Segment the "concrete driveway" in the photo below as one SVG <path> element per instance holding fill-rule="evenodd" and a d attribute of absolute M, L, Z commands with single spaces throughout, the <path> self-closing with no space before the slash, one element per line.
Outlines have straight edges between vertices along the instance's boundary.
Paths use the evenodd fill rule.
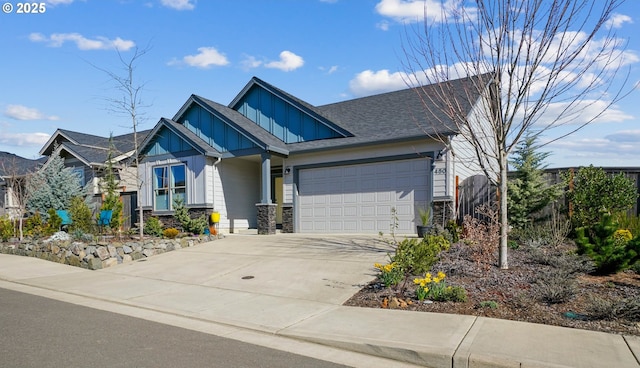
<path fill-rule="evenodd" d="M 374 278 L 376 274 L 373 264 L 377 262 L 386 262 L 390 246 L 382 241 L 379 236 L 355 235 L 336 236 L 287 234 L 265 235 L 241 235 L 233 234 L 222 239 L 149 258 L 142 262 L 138 261 L 102 270 L 99 272 L 148 278 L 188 285 L 197 285 L 222 290 L 243 292 L 259 295 L 289 298 L 337 305 L 341 305 L 355 293 Z"/>

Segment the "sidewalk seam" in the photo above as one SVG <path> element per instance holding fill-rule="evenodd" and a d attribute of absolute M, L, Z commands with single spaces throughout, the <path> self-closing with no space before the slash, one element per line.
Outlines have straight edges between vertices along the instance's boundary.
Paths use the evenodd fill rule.
<path fill-rule="evenodd" d="M 626 336 L 624 335 L 622 335 L 622 337 L 625 342 L 625 343 L 629 349 L 632 355 L 636 360 L 639 365 L 640 365 L 640 356 L 636 355 L 634 352 L 634 351 L 629 344 L 629 342 Z"/>

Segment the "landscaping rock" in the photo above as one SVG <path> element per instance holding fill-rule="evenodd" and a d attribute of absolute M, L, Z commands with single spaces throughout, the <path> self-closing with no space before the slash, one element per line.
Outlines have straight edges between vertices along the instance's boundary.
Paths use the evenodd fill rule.
<path fill-rule="evenodd" d="M 108 250 L 107 251 L 106 247 L 98 246 L 100 247 L 97 247 L 95 252 L 92 254 L 97 257 L 101 259 L 99 260 L 104 260 L 110 257 Z"/>
<path fill-rule="evenodd" d="M 102 265 L 102 261 L 98 258 L 92 258 L 88 260 L 88 268 L 91 270 L 95 270 L 102 269 L 103 263 Z"/>
<path fill-rule="evenodd" d="M 132 253 L 133 251 L 133 250 L 130 246 L 126 245 L 125 244 L 122 248 L 123 252 L 127 255 Z"/>

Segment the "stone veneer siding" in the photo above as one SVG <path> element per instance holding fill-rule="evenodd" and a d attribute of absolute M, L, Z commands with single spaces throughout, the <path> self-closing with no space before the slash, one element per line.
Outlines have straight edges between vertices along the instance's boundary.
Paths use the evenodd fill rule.
<path fill-rule="evenodd" d="M 182 231 L 182 226 L 179 221 L 174 218 L 173 213 L 169 214 L 155 214 L 150 210 L 143 210 L 143 216 L 145 223 L 151 217 L 155 217 L 159 219 L 162 223 L 164 228 L 175 228 Z M 204 208 L 189 208 L 188 213 L 191 218 L 198 218 L 204 214 L 209 222 L 209 217 L 213 210 Z"/>
<path fill-rule="evenodd" d="M 451 220 L 455 220 L 454 215 L 454 203 L 451 201 L 433 201 L 433 224 L 438 224 L 444 227 L 447 223 L 447 222 Z"/>
<path fill-rule="evenodd" d="M 276 204 L 256 204 L 257 212 L 257 229 L 259 235 L 270 235 L 276 233 Z"/>
<path fill-rule="evenodd" d="M 282 207 L 282 227 L 281 232 L 284 233 L 293 233 L 294 231 L 293 216 L 293 205 L 291 204 L 283 204 Z"/>

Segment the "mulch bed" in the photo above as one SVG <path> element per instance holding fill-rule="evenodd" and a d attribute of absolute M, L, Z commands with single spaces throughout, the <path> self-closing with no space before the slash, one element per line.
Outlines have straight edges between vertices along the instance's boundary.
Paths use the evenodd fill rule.
<path fill-rule="evenodd" d="M 442 253 L 440 261 L 431 269 L 435 272 L 445 271 L 447 285 L 465 287 L 469 299 L 465 302 L 419 302 L 415 296 L 415 287 L 410 279 L 404 292 L 397 286 L 387 288 L 377 279 L 365 286 L 344 304 L 350 306 L 377 308 L 388 307 L 387 301 L 395 297 L 410 303 L 402 309 L 414 311 L 471 315 L 568 327 L 612 333 L 640 336 L 640 275 L 630 270 L 607 276 L 596 276 L 583 272 L 577 272 L 565 279 L 566 283 L 553 281 L 549 276 L 560 267 L 552 261 L 565 257 L 576 262 L 579 258 L 571 253 L 572 247 L 568 245 L 562 249 L 509 249 L 509 270 L 500 270 L 495 263 L 495 256 L 488 262 L 480 262 L 467 245 L 459 243 Z M 542 298 L 551 289 L 566 293 L 570 296 L 564 302 L 550 303 Z M 480 304 L 489 301 L 497 302 L 496 309 Z M 548 281 L 547 286 L 542 286 L 541 281 Z"/>

